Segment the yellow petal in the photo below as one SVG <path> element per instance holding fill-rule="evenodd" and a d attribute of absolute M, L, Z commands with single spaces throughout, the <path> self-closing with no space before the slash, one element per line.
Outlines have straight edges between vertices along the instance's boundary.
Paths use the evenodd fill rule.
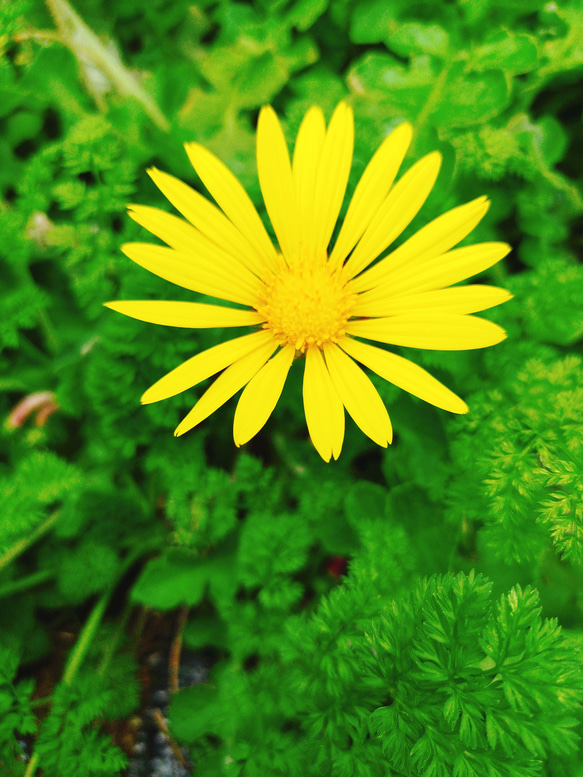
<path fill-rule="evenodd" d="M 487 347 L 501 342 L 506 336 L 506 331 L 493 322 L 478 317 L 462 315 L 432 314 L 401 314 L 393 317 L 350 321 L 346 326 L 346 332 L 351 335 L 395 345 L 433 350 L 463 350 Z"/>
<path fill-rule="evenodd" d="M 315 245 L 315 199 L 316 181 L 319 161 L 326 134 L 325 120 L 321 108 L 313 107 L 308 110 L 299 128 L 294 150 L 292 170 L 297 197 L 299 216 L 297 227 L 303 247 Z"/>
<path fill-rule="evenodd" d="M 222 248 L 197 229 L 180 218 L 159 209 L 148 206 L 131 205 L 128 211 L 130 217 L 177 251 L 196 254 L 197 257 L 212 256 L 216 271 L 231 278 L 251 289 L 261 289 L 260 281 L 237 257 Z"/>
<path fill-rule="evenodd" d="M 218 246 L 234 257 L 248 269 L 260 277 L 264 275 L 266 268 L 263 258 L 225 215 L 212 203 L 198 192 L 177 178 L 155 168 L 151 168 L 148 173 L 156 185 L 174 207 L 193 225 Z M 158 234 L 161 239 L 165 240 L 164 236 Z"/>
<path fill-rule="evenodd" d="M 175 436 L 180 436 L 199 424 L 221 406 L 252 379 L 256 373 L 260 370 L 279 345 L 271 338 L 269 342 L 257 348 L 230 365 L 211 385 L 175 430 Z"/>
<path fill-rule="evenodd" d="M 354 281 L 353 286 L 355 291 L 361 292 L 367 289 L 372 289 L 382 283 L 392 283 L 394 278 L 401 277 L 406 274 L 410 277 L 426 263 L 446 252 L 469 234 L 484 216 L 489 207 L 489 202 L 485 197 L 481 197 L 453 209 L 438 217 L 422 228 L 394 251 Z"/>
<path fill-rule="evenodd" d="M 336 345 L 327 343 L 324 347 L 325 360 L 333 383 L 344 406 L 359 428 L 369 437 L 380 446 L 385 447 L 392 441 L 392 429 L 389 416 L 380 396 L 371 381 L 357 364 Z"/>
<path fill-rule="evenodd" d="M 290 368 L 294 359 L 295 349 L 290 346 L 285 346 L 271 359 L 265 364 L 246 386 L 240 398 L 235 412 L 233 433 L 235 444 L 240 447 L 254 437 L 264 426 L 274 409 L 280 397 Z"/>
<path fill-rule="evenodd" d="M 282 252 L 287 262 L 292 263 L 299 258 L 299 236 L 297 228 L 299 217 L 295 187 L 292 175 L 288 148 L 281 126 L 274 110 L 269 106 L 265 106 L 260 111 L 257 128 L 257 161 L 258 175 L 265 206 L 278 240 Z"/>
<path fill-rule="evenodd" d="M 395 296 L 391 288 L 383 284 L 383 289 L 388 288 L 384 297 L 377 296 L 375 300 L 371 301 L 367 300 L 366 294 L 360 296 L 354 306 L 353 316 L 378 317 L 408 313 L 429 313 L 468 314 L 484 310 L 503 303 L 511 299 L 513 295 L 504 289 L 496 287 L 476 284 L 472 285 L 399 296 Z"/>
<path fill-rule="evenodd" d="M 342 403 L 334 386 L 320 350 L 316 347 L 309 347 L 306 352 L 305 368 L 303 386 L 303 398 L 306 420 L 310 437 L 314 446 L 322 458 L 328 462 L 332 456 L 336 460 L 339 456 L 342 448 L 345 427 L 344 410 Z"/>
<path fill-rule="evenodd" d="M 307 246 L 309 252 L 316 257 L 321 256 L 326 250 L 331 237 L 342 205 L 351 168 L 354 140 L 354 122 L 352 109 L 342 101 L 335 110 L 330 122 L 320 156 L 314 196 L 314 242 Z"/>
<path fill-rule="evenodd" d="M 402 357 L 368 344 L 349 338 L 343 338 L 339 343 L 340 347 L 348 354 L 386 380 L 413 395 L 437 407 L 456 413 L 466 413 L 469 409 L 465 402 L 421 367 Z"/>
<path fill-rule="evenodd" d="M 169 246 L 180 251 L 196 251 L 201 242 L 209 245 L 208 240 L 190 224 L 176 216 L 154 207 L 142 205 L 128 205 L 128 216 L 154 235 L 162 240 Z"/>
<path fill-rule="evenodd" d="M 411 272 L 407 266 L 403 266 L 392 274 L 389 282 L 379 285 L 378 290 L 395 295 L 414 293 L 436 289 L 440 289 L 468 278 L 484 271 L 495 264 L 503 258 L 511 251 L 511 247 L 504 243 L 491 242 L 466 246 L 452 250 L 429 261 L 420 268 Z M 372 289 L 361 296 L 363 300 L 376 293 L 377 289 Z"/>
<path fill-rule="evenodd" d="M 189 328 L 204 328 L 248 326 L 262 323 L 265 319 L 255 311 L 239 310 L 227 307 L 183 301 L 114 301 L 105 303 L 106 307 L 138 320 L 161 325 Z"/>
<path fill-rule="evenodd" d="M 280 266 L 275 249 L 251 200 L 239 181 L 221 161 L 204 147 L 196 143 L 186 143 L 185 148 L 191 163 L 202 181 L 219 206 L 242 235 L 246 238 L 263 260 L 265 264 L 274 271 Z"/>
<path fill-rule="evenodd" d="M 399 180 L 392 189 L 380 207 L 345 265 L 345 277 L 353 278 L 364 269 L 390 245 L 409 224 L 423 205 L 435 183 L 441 162 L 441 155 L 437 152 L 432 152 L 414 164 Z"/>
<path fill-rule="evenodd" d="M 176 395 L 191 388 L 237 361 L 258 348 L 264 346 L 273 340 L 271 333 L 265 329 L 217 345 L 199 353 L 180 365 L 160 379 L 145 392 L 141 398 L 143 404 L 153 403 Z"/>
<path fill-rule="evenodd" d="M 131 243 L 121 246 L 122 252 L 137 264 L 156 275 L 181 287 L 219 298 L 253 307 L 257 304 L 259 294 L 262 288 L 261 282 L 241 267 L 245 274 L 241 274 L 227 255 L 214 246 L 201 243 L 195 253 L 177 251 L 171 248 L 145 243 Z"/>
<path fill-rule="evenodd" d="M 386 197 L 395 179 L 411 141 L 413 131 L 411 125 L 405 122 L 400 125 L 385 139 L 368 164 L 356 188 L 345 217 L 337 240 L 329 259 L 330 265 L 335 268 L 341 264 L 361 237 L 378 211 Z"/>

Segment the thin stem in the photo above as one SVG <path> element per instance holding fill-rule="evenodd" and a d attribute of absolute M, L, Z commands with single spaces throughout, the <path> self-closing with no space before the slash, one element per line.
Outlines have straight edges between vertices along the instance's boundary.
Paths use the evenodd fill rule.
<path fill-rule="evenodd" d="M 88 650 L 100 624 L 110 599 L 119 581 L 125 573 L 142 554 L 142 548 L 126 558 L 115 579 L 101 596 L 87 620 L 69 657 L 62 680 L 65 684 L 70 685 L 74 678 Z"/>
<path fill-rule="evenodd" d="M 49 361 L 50 357 L 33 343 L 26 336 L 21 334 L 19 341 L 19 348 L 29 356 L 35 360 L 39 360 L 45 363 Z"/>
<path fill-rule="evenodd" d="M 45 534 L 48 532 L 57 521 L 60 513 L 56 510 L 52 515 L 47 518 L 42 524 L 38 526 L 29 534 L 17 542 L 0 557 L 0 571 L 20 555 Z"/>
<path fill-rule="evenodd" d="M 415 122 L 415 137 L 409 149 L 407 156 L 413 156 L 416 143 L 421 134 L 422 130 L 439 102 L 441 98 L 453 63 L 451 62 L 445 62 L 439 75 L 435 81 L 432 89 Z"/>
<path fill-rule="evenodd" d="M 88 90 L 96 102 L 100 102 L 100 90 L 93 88 L 93 80 L 90 75 L 90 68 L 95 68 L 109 80 L 119 94 L 137 100 L 154 123 L 164 132 L 169 132 L 169 123 L 154 100 L 142 87 L 138 80 L 123 63 L 116 49 L 105 45 L 95 33 L 89 28 L 66 0 L 44 0 L 58 28 L 59 36 L 63 44 L 69 47 L 77 59 L 85 79 Z"/>
<path fill-rule="evenodd" d="M 188 617 L 189 609 L 187 606 L 183 606 L 180 610 L 179 614 L 177 631 L 171 646 L 169 661 L 169 690 L 172 695 L 179 689 L 179 672 L 180 658 L 182 646 L 183 631 Z"/>
<path fill-rule="evenodd" d="M 45 582 L 53 577 L 53 572 L 46 570 L 42 570 L 37 572 L 10 582 L 0 588 L 0 599 L 32 588 L 40 584 Z"/>
<path fill-rule="evenodd" d="M 28 763 L 27 768 L 24 774 L 24 777 L 31 777 L 35 774 L 39 759 L 38 753 L 34 752 L 30 759 Z"/>
<path fill-rule="evenodd" d="M 52 704 L 53 696 L 49 695 L 41 698 L 35 699 L 30 700 L 30 705 L 33 709 L 37 707 L 46 706 Z"/>
<path fill-rule="evenodd" d="M 38 316 L 41 328 L 44 334 L 46 344 L 49 351 L 53 354 L 57 353 L 59 349 L 58 340 L 53 326 L 45 310 L 43 309 L 39 309 Z"/>
<path fill-rule="evenodd" d="M 112 658 L 117 648 L 128 621 L 129 617 L 134 606 L 132 602 L 127 601 L 125 605 L 119 622 L 112 640 L 108 641 L 102 660 L 97 671 L 98 676 L 104 676 L 108 668 Z"/>
<path fill-rule="evenodd" d="M 177 760 L 181 763 L 185 770 L 190 771 L 192 767 L 186 759 L 180 747 L 169 731 L 166 721 L 161 711 L 157 708 L 152 711 L 152 716 L 159 729 L 166 737 Z"/>
<path fill-rule="evenodd" d="M 69 656 L 61 682 L 67 686 L 72 684 L 97 632 L 111 597 L 119 581 L 134 562 L 145 552 L 140 548 L 125 559 L 115 579 L 97 601 L 77 640 L 75 645 Z M 26 770 L 24 777 L 34 777 L 39 761 L 38 751 L 34 751 L 32 755 Z"/>
<path fill-rule="evenodd" d="M 99 599 L 86 622 L 68 659 L 62 681 L 66 685 L 71 685 L 86 655 L 99 627 L 115 585 L 111 585 Z"/>

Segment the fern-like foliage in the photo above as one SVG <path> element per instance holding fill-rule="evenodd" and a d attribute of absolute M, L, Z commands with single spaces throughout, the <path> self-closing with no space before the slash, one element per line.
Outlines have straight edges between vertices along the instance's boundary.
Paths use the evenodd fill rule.
<path fill-rule="evenodd" d="M 583 560 L 583 422 L 583 392 L 580 379 L 583 363 L 578 356 L 573 355 L 561 359 L 529 358 L 507 385 L 474 399 L 472 416 L 458 424 L 463 428 L 453 447 L 454 459 L 457 465 L 456 480 L 449 494 L 450 512 L 460 522 L 469 519 L 484 522 L 487 541 L 499 556 L 505 559 L 540 565 L 552 542 L 559 555 L 579 565 Z"/>
<path fill-rule="evenodd" d="M 7 643 L 0 646 L 0 773 L 8 774 L 12 773 L 17 774 L 18 762 L 23 757 L 19 738 L 23 735 L 35 734 L 37 728 L 37 724 L 31 704 L 31 697 L 34 690 L 34 681 L 30 680 L 16 681 L 16 676 L 20 659 L 19 651 Z"/>
<path fill-rule="evenodd" d="M 65 461 L 50 451 L 33 451 L 20 459 L 9 477 L 0 475 L 0 497 L 3 507 L 0 523 L 0 553 L 13 542 L 24 537 L 35 528 L 45 515 L 48 507 L 57 505 L 65 498 L 77 492 L 81 483 L 80 472 L 75 466 Z"/>
<path fill-rule="evenodd" d="M 193 756 L 202 764 L 202 774 L 231 774 L 228 764 L 237 764 L 237 773 L 258 777 L 266 773 L 291 777 L 323 775 L 375 777 L 388 774 L 422 777 L 533 777 L 540 774 L 549 755 L 560 759 L 576 752 L 577 738 L 573 731 L 578 721 L 583 684 L 581 640 L 563 636 L 555 620 L 542 620 L 536 591 L 517 587 L 496 601 L 491 594 L 491 583 L 478 574 L 434 576 L 392 599 L 381 595 L 357 569 L 353 578 L 322 601 L 314 613 L 295 617 L 279 635 L 279 648 L 267 652 L 258 645 L 254 669 L 245 671 L 237 661 L 220 665 L 209 684 L 180 692 L 173 701 L 171 715 L 174 733 L 192 745 Z"/>
<path fill-rule="evenodd" d="M 84 671 L 77 676 L 73 684 L 61 683 L 54 692 L 50 713 L 43 722 L 40 733 L 36 741 L 36 751 L 44 773 L 50 777 L 62 777 L 65 773 L 82 777 L 109 777 L 122 771 L 127 765 L 127 757 L 112 742 L 110 737 L 99 730 L 99 724 L 103 721 L 130 714 L 138 704 L 138 686 L 135 676 L 136 670 L 135 661 L 122 655 L 115 657 L 106 674 L 99 671 Z"/>

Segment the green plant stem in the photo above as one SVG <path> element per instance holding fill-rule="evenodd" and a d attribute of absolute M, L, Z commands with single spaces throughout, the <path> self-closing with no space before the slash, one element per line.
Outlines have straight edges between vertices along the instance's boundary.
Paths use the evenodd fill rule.
<path fill-rule="evenodd" d="M 40 361 L 46 364 L 49 360 L 49 356 L 30 341 L 28 337 L 22 335 L 19 340 L 19 348 L 25 353 L 36 361 Z"/>
<path fill-rule="evenodd" d="M 133 564 L 144 552 L 142 548 L 128 556 L 120 568 L 115 579 L 97 601 L 79 636 L 75 645 L 69 656 L 61 682 L 67 686 L 71 685 L 77 674 L 96 634 L 102 620 L 111 597 L 120 579 Z M 38 752 L 34 751 L 28 764 L 24 777 L 33 777 L 39 764 Z"/>
<path fill-rule="evenodd" d="M 50 530 L 57 521 L 60 513 L 56 511 L 46 519 L 43 523 L 38 526 L 29 534 L 17 542 L 4 553 L 0 558 L 0 571 L 4 568 Z"/>
<path fill-rule="evenodd" d="M 105 45 L 95 33 L 89 28 L 66 0 L 46 0 L 46 5 L 58 28 L 59 36 L 63 44 L 69 47 L 77 59 L 87 87 L 88 91 L 98 104 L 103 103 L 99 91 L 94 88 L 88 64 L 102 73 L 109 81 L 119 94 L 137 100 L 158 128 L 165 132 L 169 131 L 169 123 L 154 100 L 142 87 L 139 82 L 123 63 L 117 51 Z"/>
<path fill-rule="evenodd" d="M 53 696 L 49 695 L 41 698 L 31 700 L 30 705 L 33 709 L 38 707 L 45 706 L 52 704 Z"/>
<path fill-rule="evenodd" d="M 49 351 L 54 354 L 58 352 L 59 346 L 56 334 L 53 326 L 45 310 L 41 308 L 38 312 L 39 321 L 43 332 L 46 345 Z"/>
<path fill-rule="evenodd" d="M 35 774 L 39 759 L 37 752 L 34 752 L 31 757 L 28 763 L 27 768 L 24 774 L 24 777 L 31 777 Z"/>
<path fill-rule="evenodd" d="M 442 70 L 434 83 L 430 93 L 415 121 L 415 136 L 406 156 L 410 157 L 415 155 L 415 148 L 417 141 L 421 134 L 423 129 L 429 118 L 439 103 L 451 69 L 453 62 L 444 62 Z"/>
<path fill-rule="evenodd" d="M 84 627 L 74 648 L 69 657 L 62 680 L 65 684 L 70 685 L 76 674 L 82 661 L 83 660 L 100 624 L 112 594 L 121 578 L 126 572 L 143 553 L 141 548 L 128 556 L 120 568 L 117 576 L 100 598 L 95 606 Z"/>
<path fill-rule="evenodd" d="M 84 659 L 95 636 L 105 612 L 114 588 L 112 584 L 98 600 L 84 626 L 74 647 L 69 656 L 63 676 L 62 681 L 65 685 L 71 685 Z"/>
<path fill-rule="evenodd" d="M 40 584 L 45 582 L 53 577 L 53 573 L 48 570 L 42 570 L 37 572 L 10 582 L 0 588 L 0 599 L 13 595 L 13 594 L 28 590 Z"/>
<path fill-rule="evenodd" d="M 127 601 L 118 624 L 114 635 L 112 639 L 108 641 L 103 657 L 97 671 L 98 676 L 104 676 L 113 656 L 118 646 L 132 610 L 134 606 L 130 601 Z"/>

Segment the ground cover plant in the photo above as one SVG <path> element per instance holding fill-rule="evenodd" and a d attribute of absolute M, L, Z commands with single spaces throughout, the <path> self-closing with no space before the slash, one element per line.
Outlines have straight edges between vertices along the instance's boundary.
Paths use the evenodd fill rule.
<path fill-rule="evenodd" d="M 583 3 L 488 0 L 442 3 L 335 0 L 221 1 L 13 0 L 0 4 L 0 287 L 0 502 L 0 774 L 18 777 L 127 774 L 148 692 L 151 654 L 161 651 L 169 665 L 170 704 L 158 721 L 186 769 L 203 776 L 360 777 L 577 777 L 583 773 L 580 743 L 583 690 L 583 411 L 582 134 Z M 141 394 L 184 362 L 271 320 L 248 317 L 245 300 L 234 299 L 234 324 L 170 328 L 119 315 L 126 301 L 216 304 L 215 289 L 174 285 L 125 256 L 120 246 L 155 241 L 138 222 L 152 228 L 155 210 L 175 212 L 159 184 L 174 175 L 211 201 L 212 185 L 183 148 L 208 150 L 224 163 L 248 193 L 271 244 L 293 252 L 293 206 L 265 192 L 270 163 L 256 159 L 256 139 L 276 114 L 291 152 L 305 116 L 315 105 L 329 126 L 336 109 L 355 115 L 354 150 L 345 196 L 318 239 L 334 246 L 371 156 L 406 121 L 413 130 L 395 186 L 419 160 L 439 151 L 442 167 L 421 208 L 377 254 L 383 257 L 403 244 L 418 246 L 424 225 L 478 198 L 479 219 L 427 262 L 458 245 L 508 244 L 513 251 L 445 283 L 457 295 L 458 339 L 478 310 L 485 331 L 507 334 L 455 350 L 406 341 L 379 346 L 434 376 L 450 399 L 447 407 L 372 368 L 353 399 L 334 370 L 329 341 L 322 349 L 335 385 L 313 412 L 305 398 L 303 362 L 318 360 L 304 330 L 274 344 L 290 357 L 281 395 L 266 379 L 237 421 L 238 386 L 203 418 L 188 415 L 215 379 L 213 372 L 156 402 L 140 405 Z M 184 652 L 194 653 L 209 669 L 207 681 L 178 687 L 178 665 Z M 356 338 L 391 312 L 369 300 L 348 324 Z M 386 406 L 393 431 L 380 433 L 365 413 L 377 401 Z M 328 423 L 322 413 L 341 401 L 348 411 L 341 441 L 338 411 Z M 493 303 L 468 310 L 468 292 Z M 184 435 L 172 435 L 186 416 L 197 421 Z M 419 251 L 403 265 L 412 271 Z"/>

